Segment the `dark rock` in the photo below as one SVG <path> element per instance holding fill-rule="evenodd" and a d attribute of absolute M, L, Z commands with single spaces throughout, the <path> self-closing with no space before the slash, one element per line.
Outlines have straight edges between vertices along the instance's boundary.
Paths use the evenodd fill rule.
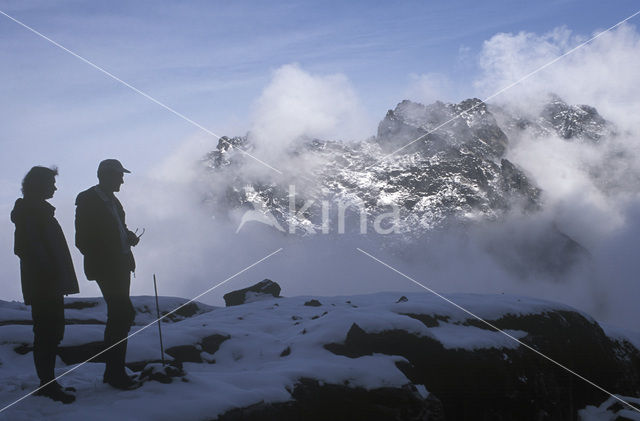
<path fill-rule="evenodd" d="M 401 296 L 396 302 L 396 303 L 407 302 L 408 300 L 409 299 L 405 296 Z"/>
<path fill-rule="evenodd" d="M 311 320 L 316 320 L 328 314 L 328 312 L 324 311 L 326 312 L 324 312 L 320 315 L 316 315 L 312 317 L 311 316 Z"/>
<path fill-rule="evenodd" d="M 107 323 L 101 320 L 93 319 L 65 319 L 65 325 L 82 324 L 99 324 L 103 325 Z M 0 320 L 0 326 L 11 325 L 33 325 L 33 320 Z"/>
<path fill-rule="evenodd" d="M 82 310 L 80 309 L 90 308 L 94 307 L 98 305 L 98 301 L 81 301 L 79 300 L 75 301 L 65 300 L 64 307 L 66 309 L 75 309 Z"/>
<path fill-rule="evenodd" d="M 353 323 L 343 344 L 328 344 L 324 347 L 333 353 L 353 358 L 376 353 L 403 356 L 409 363 L 398 364 L 398 368 L 415 384 L 422 384 L 442 401 L 447 419 L 548 420 L 576 420 L 576 411 L 588 405 L 599 405 L 607 396 L 597 389 L 525 347 L 476 349 L 447 349 L 439 342 L 431 337 L 415 335 L 402 330 L 369 333 Z M 579 313 L 568 311 L 550 311 L 543 314 L 519 316 L 508 315 L 488 322 L 501 329 L 521 330 L 528 333 L 521 341 L 613 393 L 637 397 L 640 381 L 640 352 L 608 338 L 597 323 L 588 320 Z M 409 315 L 422 321 L 428 326 L 434 326 L 439 321 L 438 317 Z M 474 318 L 464 323 L 480 328 L 492 329 Z"/>
<path fill-rule="evenodd" d="M 225 341 L 231 338 L 230 336 L 215 334 L 203 338 L 201 342 L 202 350 L 210 354 L 215 354 L 218 350 L 221 344 Z"/>
<path fill-rule="evenodd" d="M 165 307 L 165 310 L 161 310 L 162 322 L 165 323 L 178 322 L 191 317 L 211 311 L 210 307 L 198 302 L 188 302 L 186 299 L 184 302 L 166 311 L 166 306 L 164 306 L 162 302 L 160 303 L 161 307 Z M 155 319 L 157 315 L 157 311 L 155 306 L 149 306 L 146 304 L 135 305 L 137 303 L 134 301 L 134 307 L 137 314 L 147 314 L 151 316 Z"/>
<path fill-rule="evenodd" d="M 100 340 L 95 342 L 90 342 L 85 344 L 72 346 L 62 346 L 58 347 L 58 354 L 66 365 L 78 364 L 88 360 L 95 362 L 105 362 L 105 355 L 104 353 L 94 358 L 93 357 L 104 350 L 104 343 Z"/>
<path fill-rule="evenodd" d="M 444 322 L 448 322 L 449 318 L 448 316 L 421 314 L 403 314 L 409 317 L 413 318 L 422 322 L 425 326 L 430 328 L 439 326 L 439 320 Z"/>
<path fill-rule="evenodd" d="M 30 352 L 32 352 L 33 348 L 32 344 L 22 344 L 14 348 L 14 351 L 20 355 L 25 355 Z"/>
<path fill-rule="evenodd" d="M 215 334 L 213 334 L 202 339 L 200 343 L 192 345 L 182 345 L 169 348 L 164 352 L 174 358 L 175 363 L 193 362 L 200 363 L 203 363 L 201 352 L 206 352 L 210 354 L 215 354 L 222 343 L 230 338 L 230 336 Z"/>
<path fill-rule="evenodd" d="M 185 305 L 181 306 L 170 315 L 169 317 L 176 315 L 185 318 L 191 317 L 199 313 L 199 308 L 196 303 L 192 302 Z"/>
<path fill-rule="evenodd" d="M 30 320 L 1 320 L 0 322 L 0 326 L 11 325 L 32 325 L 34 321 Z"/>
<path fill-rule="evenodd" d="M 203 352 L 193 345 L 181 345 L 166 349 L 165 353 L 169 355 L 179 362 L 194 362 L 199 363 L 203 362 L 200 353 Z"/>
<path fill-rule="evenodd" d="M 282 351 L 280 355 L 282 357 L 283 357 L 287 356 L 291 354 L 291 350 L 290 347 L 288 347 Z"/>
<path fill-rule="evenodd" d="M 230 292 L 223 296 L 227 307 L 232 306 L 239 305 L 259 299 L 270 298 L 275 297 L 280 298 L 281 287 L 277 283 L 267 279 L 266 279 L 250 287 L 243 289 Z"/>
<path fill-rule="evenodd" d="M 164 384 L 168 384 L 172 382 L 174 378 L 178 377 L 183 378 L 186 374 L 182 368 L 182 364 L 176 362 L 172 362 L 165 365 L 155 363 L 146 365 L 142 370 L 138 378 L 140 382 L 149 381 L 157 381 Z"/>
<path fill-rule="evenodd" d="M 314 299 L 313 299 L 304 303 L 304 306 L 307 306 L 318 307 L 322 305 L 318 300 Z"/>
<path fill-rule="evenodd" d="M 65 319 L 65 323 L 68 325 L 75 324 L 100 325 L 105 325 L 106 321 L 104 320 L 90 319 Z"/>
<path fill-rule="evenodd" d="M 297 421 L 301 420 L 310 421 L 351 421 L 356 420 L 379 421 L 444 421 L 444 417 L 441 405 L 435 396 L 430 395 L 424 400 L 413 386 L 408 386 L 401 388 L 383 388 L 368 390 L 358 387 L 350 387 L 346 385 L 322 384 L 312 379 L 300 379 L 291 392 L 292 400 L 288 402 L 269 404 L 264 402 L 245 408 L 231 410 L 218 417 L 216 421 Z"/>
<path fill-rule="evenodd" d="M 126 363 L 126 367 L 135 372 L 140 372 L 149 364 L 162 364 L 162 360 L 160 359 L 156 359 L 158 360 L 139 361 L 133 362 L 128 362 Z"/>

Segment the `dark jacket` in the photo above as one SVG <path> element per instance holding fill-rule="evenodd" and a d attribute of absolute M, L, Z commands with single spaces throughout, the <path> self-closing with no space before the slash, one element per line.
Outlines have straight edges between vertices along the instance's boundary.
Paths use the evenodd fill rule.
<path fill-rule="evenodd" d="M 123 272 L 130 272 L 135 270 L 135 261 L 130 250 L 124 252 L 120 231 L 119 223 L 112 211 L 108 202 L 104 200 L 106 196 L 114 202 L 118 214 L 126 233 L 131 232 L 126 228 L 125 213 L 121 204 L 113 194 L 107 195 L 98 193 L 95 186 L 80 193 L 76 199 L 76 210 L 75 225 L 76 231 L 75 242 L 77 247 L 84 256 L 84 269 L 88 280 L 106 279 L 117 276 Z"/>
<path fill-rule="evenodd" d="M 23 296 L 25 304 L 30 304 L 35 299 L 46 299 L 79 292 L 78 284 L 69 249 L 63 232 L 58 222 L 54 216 L 55 208 L 47 202 L 29 199 L 18 199 L 11 214 L 11 220 L 16 226 L 15 232 L 14 253 L 20 257 L 21 280 Z"/>

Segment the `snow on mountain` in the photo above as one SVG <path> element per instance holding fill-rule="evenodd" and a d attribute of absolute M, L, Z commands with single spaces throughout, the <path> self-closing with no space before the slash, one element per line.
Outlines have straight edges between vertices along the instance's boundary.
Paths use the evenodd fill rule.
<path fill-rule="evenodd" d="M 508 136 L 517 136 L 522 130 L 530 130 L 538 137 L 556 135 L 565 140 L 593 143 L 597 143 L 606 137 L 614 135 L 616 131 L 614 127 L 602 117 L 594 107 L 587 105 L 569 105 L 556 95 L 551 94 L 537 117 L 520 115 L 502 107 L 494 105 L 488 107 Z"/>
<path fill-rule="evenodd" d="M 297 187 L 299 207 L 305 199 L 340 201 L 353 204 L 355 199 L 362 203 L 367 214 L 375 215 L 389 211 L 390 204 L 400 207 L 400 223 L 397 230 L 407 235 L 417 235 L 450 222 L 452 218 L 462 221 L 483 218 L 495 219 L 511 208 L 515 201 L 520 201 L 525 209 L 532 210 L 539 206 L 539 191 L 515 165 L 503 158 L 508 140 L 485 105 L 475 98 L 455 105 L 436 103 L 429 106 L 403 101 L 379 124 L 377 137 L 354 143 L 308 139 L 298 149 L 289 152 L 317 163 L 304 175 L 309 182 Z M 293 224 L 304 233 L 312 233 L 320 230 L 319 209 L 309 209 L 309 218 L 301 218 L 289 210 L 288 186 L 277 182 L 259 182 L 243 177 L 239 169 L 246 158 L 234 152 L 234 148 L 251 146 L 251 136 L 221 139 L 217 149 L 208 156 L 209 166 L 217 172 L 233 170 L 236 177 L 225 193 L 224 201 L 231 206 L 247 206 L 257 202 L 266 203 L 275 215 L 285 224 Z M 419 137 L 423 138 L 385 160 L 386 155 Z M 312 224 L 304 224 L 300 219 L 307 219 Z M 449 120 L 453 121 L 433 131 Z M 461 112 L 462 118 L 455 118 Z M 462 112 L 473 107 L 472 111 Z"/>

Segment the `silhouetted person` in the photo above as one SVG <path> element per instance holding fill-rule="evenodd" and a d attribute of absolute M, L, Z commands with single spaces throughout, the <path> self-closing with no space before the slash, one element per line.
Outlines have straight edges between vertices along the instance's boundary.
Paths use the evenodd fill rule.
<path fill-rule="evenodd" d="M 42 387 L 36 394 L 49 397 L 54 400 L 69 404 L 75 400 L 75 395 L 67 393 L 74 388 L 63 389 L 54 379 L 55 364 L 58 345 L 63 338 L 65 326 L 63 295 L 79 293 L 78 284 L 68 246 L 62 230 L 54 215 L 55 208 L 45 200 L 52 198 L 56 190 L 55 177 L 58 173 L 57 168 L 52 169 L 36 166 L 27 173 L 22 182 L 23 198 L 17 199 L 10 218 L 15 225 L 14 253 L 20 258 L 20 268 L 23 297 L 26 305 L 31 305 L 34 337 L 33 354 L 36 371 Z"/>
<path fill-rule="evenodd" d="M 124 182 L 123 173 L 131 173 L 116 159 L 108 159 L 100 162 L 97 174 L 100 183 L 80 193 L 76 200 L 76 245 L 84 256 L 84 268 L 87 279 L 97 281 L 107 306 L 107 321 L 104 334 L 105 348 L 124 340 L 105 353 L 106 365 L 103 381 L 119 389 L 133 389 L 139 385 L 126 374 L 125 365 L 128 333 L 135 317 L 135 312 L 129 296 L 130 290 L 130 273 L 135 270 L 135 263 L 131 248 L 140 241 L 133 232 L 127 229 L 123 207 L 114 194 Z"/>

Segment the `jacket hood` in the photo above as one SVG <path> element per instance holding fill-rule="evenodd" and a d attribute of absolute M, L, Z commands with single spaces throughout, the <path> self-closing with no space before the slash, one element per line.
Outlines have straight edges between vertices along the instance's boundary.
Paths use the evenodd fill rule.
<path fill-rule="evenodd" d="M 29 199 L 20 198 L 16 200 L 13 210 L 11 213 L 11 220 L 14 224 L 28 215 L 35 217 L 44 218 L 54 216 L 55 209 L 52 205 L 45 201 L 41 201 Z"/>

